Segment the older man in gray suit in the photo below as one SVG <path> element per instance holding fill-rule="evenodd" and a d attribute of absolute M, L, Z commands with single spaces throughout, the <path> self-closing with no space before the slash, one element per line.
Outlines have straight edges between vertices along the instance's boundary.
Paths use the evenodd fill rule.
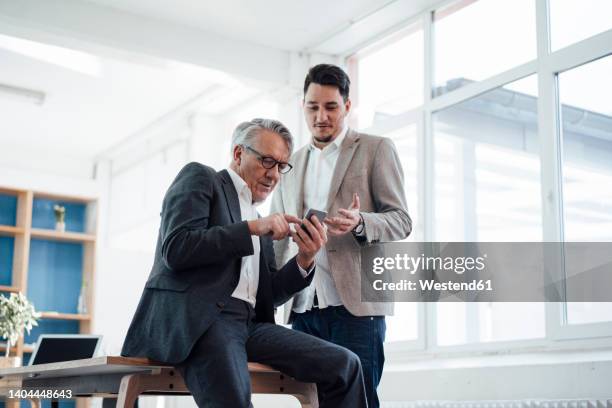
<path fill-rule="evenodd" d="M 403 184 L 403 174 L 398 155 L 391 139 L 359 133 L 347 127 L 346 119 L 351 107 L 349 96 L 350 80 L 344 71 L 334 65 L 322 64 L 310 69 L 305 81 L 303 106 L 307 123 L 312 135 L 312 142 L 296 152 L 291 158 L 295 170 L 282 180 L 273 198 L 272 210 L 303 217 L 310 208 L 329 212 L 324 221 L 328 228 L 329 240 L 316 257 L 317 274 L 310 286 L 295 296 L 285 307 L 286 316 L 291 316 L 293 328 L 348 348 L 359 356 L 362 364 L 370 408 L 380 407 L 376 390 L 382 374 L 384 359 L 385 315 L 393 314 L 393 303 L 361 302 L 360 246 L 367 243 L 395 241 L 407 237 L 411 231 L 411 220 L 408 214 Z M 297 252 L 295 244 L 286 239 L 274 242 L 278 265 L 282 264 Z"/>
<path fill-rule="evenodd" d="M 231 165 L 220 172 L 198 163 L 190 163 L 182 169 L 168 190 L 164 199 L 154 264 L 123 346 L 122 355 L 144 357 L 176 365 L 198 405 L 213 408 L 245 408 L 250 406 L 250 384 L 247 361 L 267 364 L 301 381 L 317 383 L 322 408 L 363 408 L 367 406 L 359 357 L 346 349 L 314 337 L 275 325 L 273 307 L 285 302 L 291 295 L 307 286 L 315 275 L 314 256 L 328 238 L 321 223 L 278 213 L 261 218 L 257 213 L 256 204 L 264 201 L 291 166 L 288 162 L 293 143 L 290 133 L 279 121 L 255 119 L 238 126 L 234 132 Z M 276 269 L 272 241 L 291 236 L 298 248 L 295 256 Z M 305 226 L 294 231 L 289 228 L 291 223 Z"/>

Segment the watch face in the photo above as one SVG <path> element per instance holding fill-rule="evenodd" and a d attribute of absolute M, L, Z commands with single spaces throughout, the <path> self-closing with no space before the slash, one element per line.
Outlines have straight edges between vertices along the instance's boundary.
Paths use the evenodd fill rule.
<path fill-rule="evenodd" d="M 360 220 L 358 224 L 352 231 L 352 232 L 356 234 L 360 234 L 363 230 L 364 226 L 364 222 L 363 218 L 360 213 Z"/>

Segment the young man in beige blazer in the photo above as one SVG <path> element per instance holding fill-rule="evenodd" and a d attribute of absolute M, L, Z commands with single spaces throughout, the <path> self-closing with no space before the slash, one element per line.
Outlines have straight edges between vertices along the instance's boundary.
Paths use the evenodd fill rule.
<path fill-rule="evenodd" d="M 272 212 L 280 212 L 303 217 L 310 208 L 329 213 L 324 221 L 327 226 L 328 242 L 318 253 L 315 259 L 317 272 L 311 285 L 295 295 L 285 306 L 285 316 L 289 317 L 294 329 L 308 333 L 348 348 L 359 356 L 362 364 L 369 407 L 380 407 L 376 389 L 380 381 L 384 363 L 385 316 L 393 313 L 393 303 L 363 302 L 361 298 L 360 247 L 369 243 L 396 241 L 406 238 L 411 231 L 411 220 L 408 214 L 403 183 L 403 173 L 398 155 L 391 139 L 359 133 L 347 127 L 346 119 L 351 107 L 349 96 L 350 80 L 344 71 L 337 66 L 321 64 L 310 69 L 305 79 L 303 107 L 306 121 L 312 135 L 311 142 L 296 152 L 290 160 L 295 170 L 282 178 L 272 200 Z M 297 246 L 288 239 L 274 242 L 277 264 L 282 265 L 297 252 Z"/>

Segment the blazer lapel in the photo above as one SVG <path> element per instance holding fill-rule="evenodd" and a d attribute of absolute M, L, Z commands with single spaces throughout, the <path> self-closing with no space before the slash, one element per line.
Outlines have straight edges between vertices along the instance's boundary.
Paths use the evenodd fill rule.
<path fill-rule="evenodd" d="M 231 179 L 231 177 L 226 169 L 219 172 L 219 173 L 223 181 L 222 185 L 229 211 L 232 222 L 239 222 L 241 219 L 240 204 L 237 192 Z"/>
<path fill-rule="evenodd" d="M 260 259 L 259 282 L 259 288 L 262 288 L 268 284 L 267 279 L 268 281 L 268 272 L 269 274 L 268 265 L 268 261 L 267 257 L 266 250 L 268 244 L 265 240 L 270 238 L 264 237 L 259 237 L 260 245 Z"/>
<path fill-rule="evenodd" d="M 347 134 L 340 147 L 340 151 L 334 171 L 327 201 L 327 212 L 329 212 L 332 206 L 332 204 L 338 192 L 347 170 L 350 164 L 358 143 L 359 139 L 358 133 L 350 129 Z"/>
<path fill-rule="evenodd" d="M 295 203 L 296 216 L 300 218 L 304 217 L 304 198 L 303 194 L 304 190 L 304 183 L 309 155 L 309 148 L 305 147 L 296 154 L 294 164 L 294 173 L 291 182 L 285 185 L 291 189 L 291 191 L 283 191 L 284 195 L 283 200 L 286 202 L 290 202 Z M 293 190 L 297 187 L 297 191 Z M 295 201 L 297 197 L 297 202 Z"/>

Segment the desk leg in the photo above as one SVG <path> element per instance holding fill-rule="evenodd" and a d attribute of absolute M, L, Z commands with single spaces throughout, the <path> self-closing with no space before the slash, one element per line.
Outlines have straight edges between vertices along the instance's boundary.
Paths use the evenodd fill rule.
<path fill-rule="evenodd" d="M 117 399 L 116 408 L 133 408 L 138 396 L 144 392 L 177 393 L 189 393 L 180 375 L 173 369 L 162 369 L 159 374 L 133 374 L 127 375 L 122 378 Z M 282 374 L 266 372 L 262 373 L 251 373 L 252 393 L 264 393 L 292 395 L 298 399 L 303 408 L 318 408 L 318 402 L 316 385 L 312 384 L 301 383 Z"/>
<path fill-rule="evenodd" d="M 294 379 L 283 374 L 266 372 L 255 373 L 251 373 L 251 383 L 252 393 L 279 394 L 292 395 L 298 400 L 303 408 L 319 408 L 318 398 L 316 385 L 311 383 L 303 383 L 299 382 Z"/>
<path fill-rule="evenodd" d="M 124 376 L 121 381 L 116 407 L 119 408 L 133 408 L 135 402 L 140 394 L 146 391 L 171 392 L 188 392 L 180 375 L 173 369 L 164 369 L 158 374 L 133 374 Z"/>
<path fill-rule="evenodd" d="M 319 406 L 318 401 L 318 397 L 316 385 L 310 384 L 305 387 L 304 392 L 292 394 L 298 399 L 302 406 L 302 408 L 318 408 Z"/>

